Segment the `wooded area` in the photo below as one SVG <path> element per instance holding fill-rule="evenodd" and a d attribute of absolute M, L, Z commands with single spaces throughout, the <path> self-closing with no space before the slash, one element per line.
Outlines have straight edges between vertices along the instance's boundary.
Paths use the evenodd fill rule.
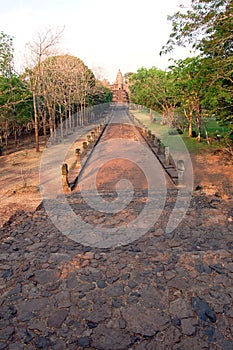
<path fill-rule="evenodd" d="M 233 106 L 232 102 L 233 92 L 233 5 L 231 0 L 191 0 L 191 7 L 181 7 L 179 11 L 168 18 L 172 24 L 172 30 L 169 39 L 162 49 L 161 55 L 171 53 L 176 46 L 192 45 L 193 50 L 199 54 L 184 59 L 174 60 L 166 71 L 153 67 L 148 69 L 143 67 L 138 69 L 136 73 L 125 73 L 130 91 L 130 101 L 151 108 L 162 115 L 162 122 L 182 132 L 187 128 L 190 137 L 196 135 L 199 142 L 203 136 L 208 138 L 204 120 L 209 117 L 214 118 L 227 129 L 226 137 L 229 143 L 233 138 Z M 72 126 L 72 115 L 78 112 L 79 116 L 78 124 L 82 125 L 86 117 L 86 108 L 97 104 L 111 101 L 111 92 L 105 84 L 95 78 L 94 74 L 79 58 L 68 55 L 61 54 L 57 46 L 62 36 L 62 31 L 50 29 L 36 35 L 28 46 L 29 52 L 29 65 L 21 75 L 15 73 L 13 64 L 14 54 L 13 38 L 4 32 L 0 34 L 0 146 L 7 145 L 9 137 L 14 137 L 16 143 L 22 132 L 27 133 L 35 132 L 36 147 L 39 151 L 39 135 L 44 135 L 45 142 L 48 132 L 51 137 L 56 137 L 55 132 L 57 125 L 67 119 L 67 125 Z"/>
<path fill-rule="evenodd" d="M 153 67 L 148 69 L 142 67 L 135 73 L 129 74 L 130 79 L 131 101 L 150 108 L 162 114 L 164 123 L 181 130 L 189 128 L 189 136 L 193 136 L 193 125 L 197 128 L 198 140 L 201 140 L 201 130 L 204 118 L 213 117 L 222 125 L 226 126 L 228 132 L 226 136 L 231 140 L 233 136 L 233 55 L 233 5 L 231 0 L 191 0 L 191 8 L 182 7 L 180 11 L 168 17 L 172 24 L 172 31 L 167 43 L 162 49 L 161 54 L 167 54 L 173 51 L 176 46 L 182 46 L 191 45 L 198 54 L 184 59 L 174 60 L 169 68 L 165 71 Z"/>
<path fill-rule="evenodd" d="M 83 125 L 90 114 L 90 110 L 86 113 L 87 108 L 99 103 L 109 102 L 111 99 L 111 91 L 95 78 L 94 74 L 79 58 L 68 55 L 62 55 L 58 53 L 57 45 L 61 39 L 62 32 L 50 29 L 38 34 L 28 46 L 30 54 L 30 58 L 31 66 L 27 67 L 21 75 L 15 73 L 13 62 L 14 53 L 13 38 L 1 31 L 0 38 L 0 147 L 7 146 L 9 137 L 14 137 L 16 146 L 21 134 L 35 132 L 35 138 L 36 150 L 39 151 L 39 135 L 44 135 L 45 142 L 48 134 L 52 138 L 56 138 L 56 128 L 58 124 L 63 125 L 63 121 L 66 120 L 66 127 L 74 127 L 74 121 L 73 116 L 76 112 L 76 124 Z M 63 137 L 63 129 L 61 132 Z"/>

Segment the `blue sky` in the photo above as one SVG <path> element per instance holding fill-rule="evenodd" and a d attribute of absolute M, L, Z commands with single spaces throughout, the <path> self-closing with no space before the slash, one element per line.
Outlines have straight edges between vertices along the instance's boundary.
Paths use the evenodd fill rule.
<path fill-rule="evenodd" d="M 147 67 L 155 66 L 164 69 L 169 65 L 168 61 L 169 56 L 159 56 L 162 45 L 166 43 L 172 26 L 167 20 L 167 15 L 172 14 L 176 11 L 181 0 L 144 0 L 140 1 L 136 0 L 42 0 L 0 0 L 0 30 L 14 37 L 15 53 L 15 63 L 18 70 L 22 69 L 24 65 L 25 44 L 32 40 L 35 33 L 49 27 L 64 27 L 64 34 L 60 47 L 61 53 L 68 53 L 78 57 L 94 71 L 97 66 L 102 68 L 96 70 L 101 71 L 104 76 L 112 82 L 120 68 L 123 74 L 130 71 L 135 71 L 142 66 Z M 180 49 L 173 54 L 177 58 L 189 56 L 188 50 Z"/>

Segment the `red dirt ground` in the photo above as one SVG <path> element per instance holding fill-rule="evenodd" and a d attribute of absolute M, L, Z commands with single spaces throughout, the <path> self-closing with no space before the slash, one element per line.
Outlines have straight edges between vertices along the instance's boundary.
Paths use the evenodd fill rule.
<path fill-rule="evenodd" d="M 0 178 L 1 182 L 0 191 L 0 228 L 17 210 L 28 211 L 34 211 L 41 202 L 41 197 L 39 189 L 39 166 L 44 144 L 42 144 L 40 153 L 35 152 L 33 145 L 33 140 L 26 140 L 28 141 L 17 150 L 13 152 L 13 144 L 0 158 Z M 233 195 L 233 170 L 232 161 L 225 159 L 222 153 L 214 154 L 213 150 L 196 155 L 192 154 L 191 156 L 193 164 L 194 174 L 194 190 L 197 186 L 208 195 L 212 195 L 216 194 L 226 200 L 230 199 Z"/>

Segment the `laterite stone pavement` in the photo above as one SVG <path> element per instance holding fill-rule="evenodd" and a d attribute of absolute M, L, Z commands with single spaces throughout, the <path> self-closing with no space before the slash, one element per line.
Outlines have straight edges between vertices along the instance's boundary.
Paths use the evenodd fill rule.
<path fill-rule="evenodd" d="M 177 195 L 177 189 L 170 186 L 167 190 L 166 201 L 161 215 L 147 233 L 131 243 L 116 247 L 98 248 L 83 245 L 70 239 L 55 227 L 49 217 L 42 203 L 34 213 L 17 212 L 1 229 L 0 268 L 0 349 L 45 349 L 60 350 L 64 349 L 115 350 L 133 349 L 138 350 L 196 349 L 233 350 L 233 256 L 232 199 L 225 201 L 216 195 L 208 196 L 201 190 L 194 191 L 189 207 L 183 220 L 172 233 L 166 234 L 166 225 L 175 203 Z M 134 219 L 141 210 L 147 195 L 144 181 L 140 190 L 140 173 L 134 173 L 136 190 L 134 198 L 121 214 L 112 216 L 99 212 L 87 205 L 78 189 L 66 196 L 76 215 L 81 215 L 82 219 L 93 225 L 101 224 L 106 228 L 111 228 Z M 112 182 L 105 168 L 99 178 L 100 192 L 111 200 L 115 198 L 116 193 L 113 187 L 122 170 L 126 171 L 127 164 L 118 163 Z M 107 177 L 107 185 L 104 187 L 103 177 Z"/>

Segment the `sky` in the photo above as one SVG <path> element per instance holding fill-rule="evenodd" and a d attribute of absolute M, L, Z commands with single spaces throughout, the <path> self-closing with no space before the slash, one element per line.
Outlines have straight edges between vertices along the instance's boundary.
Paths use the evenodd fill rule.
<path fill-rule="evenodd" d="M 167 19 L 167 15 L 171 15 L 177 10 L 181 0 L 82 0 L 0 0 L 0 30 L 14 37 L 15 59 L 15 66 L 17 71 L 21 71 L 25 66 L 25 48 L 27 43 L 32 41 L 37 32 L 43 31 L 47 28 L 64 28 L 63 36 L 59 49 L 63 54 L 70 54 L 78 57 L 101 78 L 106 78 L 112 83 L 115 79 L 119 68 L 123 74 L 127 72 L 135 72 L 141 67 L 149 68 L 154 66 L 165 70 L 169 65 L 169 58 L 184 58 L 190 55 L 187 49 L 177 49 L 172 55 L 160 56 L 159 53 L 163 45 L 167 42 L 171 29 L 171 24 Z"/>

